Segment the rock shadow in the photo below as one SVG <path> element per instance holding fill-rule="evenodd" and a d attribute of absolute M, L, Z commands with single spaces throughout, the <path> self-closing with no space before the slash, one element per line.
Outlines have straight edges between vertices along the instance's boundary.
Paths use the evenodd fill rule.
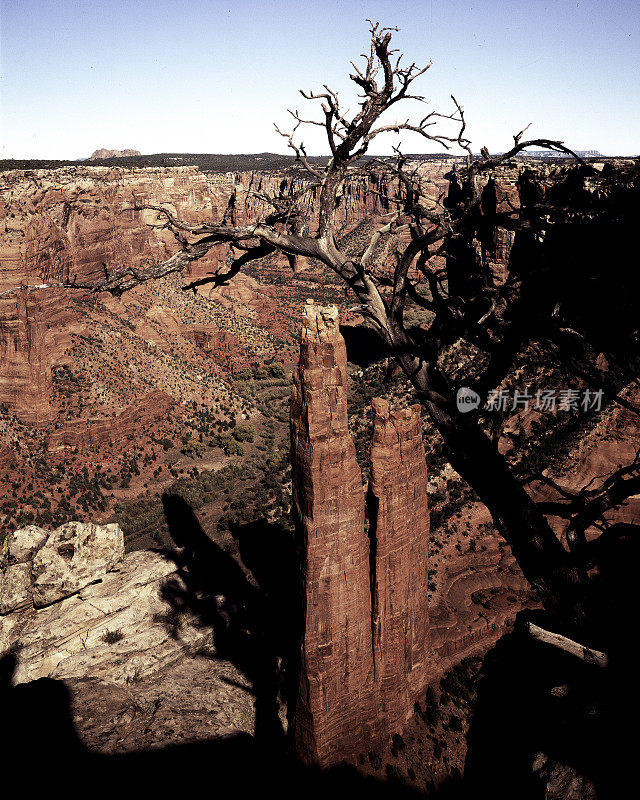
<path fill-rule="evenodd" d="M 502 637 L 485 657 L 467 741 L 465 785 L 470 796 L 484 796 L 488 791 L 493 798 L 518 798 L 524 800 L 599 800 L 626 796 L 624 789 L 635 776 L 635 737 L 629 724 L 639 707 L 637 677 L 633 675 L 629 653 L 609 639 L 609 667 L 603 669 L 533 639 L 524 630 L 523 622 L 530 620 L 549 630 L 554 630 L 553 623 L 543 612 L 520 612 L 514 631 Z"/>
<path fill-rule="evenodd" d="M 0 762 L 6 775 L 10 773 L 28 783 L 30 793 L 50 793 L 53 788 L 75 795 L 81 791 L 113 796 L 140 792 L 140 796 L 182 796 L 185 792 L 201 792 L 206 786 L 217 796 L 242 798 L 274 795 L 283 798 L 308 798 L 324 800 L 333 794 L 386 798 L 418 798 L 424 796 L 401 785 L 390 784 L 362 776 L 352 767 L 344 765 L 327 770 L 305 767 L 268 748 L 248 733 L 111 755 L 87 751 L 74 728 L 70 693 L 63 681 L 45 678 L 12 687 L 12 679 L 17 663 L 17 655 L 10 653 L 0 657 Z"/>
<path fill-rule="evenodd" d="M 162 597 L 172 610 L 171 616 L 178 617 L 187 611 L 202 627 L 211 628 L 215 648 L 214 655 L 205 651 L 200 654 L 229 661 L 242 671 L 252 685 L 255 699 L 255 738 L 271 750 L 283 751 L 286 739 L 279 713 L 280 663 L 273 635 L 275 623 L 270 617 L 270 607 L 263 589 L 237 561 L 204 532 L 193 510 L 180 496 L 163 495 L 163 504 L 170 535 L 178 549 L 167 553 L 175 562 L 179 579 L 168 580 L 162 588 Z"/>

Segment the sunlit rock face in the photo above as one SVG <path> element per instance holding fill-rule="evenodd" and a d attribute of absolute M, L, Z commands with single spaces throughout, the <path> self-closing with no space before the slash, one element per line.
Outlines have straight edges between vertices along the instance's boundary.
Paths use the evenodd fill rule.
<path fill-rule="evenodd" d="M 176 558 L 153 551 L 124 552 L 122 532 L 118 524 L 99 525 L 71 521 L 51 532 L 33 524 L 7 535 L 0 550 L 0 657 L 16 660 L 11 683 L 22 684 L 47 678 L 63 681 L 72 693 L 75 729 L 86 747 L 103 752 L 142 749 L 169 742 L 193 740 L 204 737 L 254 731 L 255 724 L 254 702 L 244 674 L 216 651 L 215 639 L 196 611 L 176 605 L 176 598 L 188 596 L 189 569 L 178 569 Z M 185 696 L 191 700 L 185 710 Z"/>
<path fill-rule="evenodd" d="M 418 408 L 392 409 L 383 401 L 375 401 L 369 534 L 365 527 L 363 482 L 348 427 L 346 400 L 346 349 L 338 327 L 338 309 L 319 307 L 309 300 L 303 310 L 300 358 L 291 402 L 291 426 L 294 514 L 298 536 L 301 585 L 304 609 L 298 694 L 292 721 L 296 753 L 305 761 L 327 765 L 354 758 L 386 742 L 390 735 L 402 728 L 425 681 L 427 620 L 427 561 L 428 515 L 426 501 L 426 468 Z"/>
<path fill-rule="evenodd" d="M 46 304 L 24 290 L 9 297 L 0 297 L 0 402 L 14 409 L 24 422 L 37 425 L 51 421 L 52 413 L 49 404 L 52 388 L 50 341 L 46 321 Z"/>
<path fill-rule="evenodd" d="M 256 196 L 261 193 L 286 194 L 299 191 L 304 185 L 302 177 L 249 172 L 207 175 L 196 167 L 134 168 L 82 166 L 49 170 L 15 170 L 0 174 L 0 403 L 6 404 L 24 424 L 44 426 L 56 417 L 50 406 L 52 391 L 51 369 L 66 362 L 71 333 L 80 329 L 82 320 L 68 300 L 79 295 L 77 290 L 58 288 L 55 284 L 96 283 L 124 268 L 143 269 L 146 265 L 168 259 L 179 247 L 173 235 L 159 224 L 158 212 L 151 210 L 133 211 L 134 203 L 160 205 L 188 224 L 225 220 L 240 225 L 264 217 L 266 204 Z M 388 211 L 387 196 L 395 196 L 396 185 L 360 180 L 349 187 L 337 215 L 338 225 L 355 225 L 367 215 Z M 255 306 L 263 324 L 268 322 L 270 299 L 248 290 L 249 276 L 241 276 L 213 297 L 234 307 Z M 183 332 L 205 350 L 212 352 L 223 367 L 236 366 L 243 360 L 235 341 L 205 329 Z M 219 245 L 185 271 L 185 281 L 197 280 L 213 272 L 229 258 L 228 247 Z M 313 190 L 304 198 L 310 214 L 310 232 L 316 227 L 318 198 Z M 307 260 L 299 259 L 295 268 L 303 268 Z M 283 255 L 282 268 L 291 271 Z"/>
<path fill-rule="evenodd" d="M 364 492 L 354 444 L 348 430 L 347 407 L 346 347 L 338 326 L 338 313 L 336 307 L 322 308 L 308 302 L 303 312 L 300 361 L 295 375 L 291 407 L 291 429 L 294 515 L 299 539 L 301 583 L 306 607 L 301 652 L 300 682 L 294 720 L 295 749 L 305 760 L 328 764 L 337 762 L 369 739 L 368 710 L 373 680 L 368 540 L 364 528 Z"/>
<path fill-rule="evenodd" d="M 123 532 L 117 524 L 98 525 L 71 521 L 51 532 L 34 525 L 15 531 L 6 538 L 0 551 L 0 614 L 6 614 L 14 610 L 31 606 L 43 607 L 74 594 L 109 572 L 124 558 Z"/>
<path fill-rule="evenodd" d="M 147 263 L 167 259 L 176 249 L 175 239 L 168 233 L 148 226 L 156 220 L 157 213 L 130 211 L 134 198 L 141 203 L 162 204 L 191 223 L 224 211 L 227 196 L 213 190 L 197 168 L 124 170 L 101 167 L 76 167 L 47 171 L 11 171 L 0 176 L 0 399 L 25 423 L 39 426 L 51 422 L 55 415 L 50 406 L 52 391 L 51 369 L 65 362 L 71 332 L 78 328 L 79 314 L 71 310 L 69 297 L 79 295 L 76 290 L 57 288 L 55 284 L 98 281 L 126 266 L 141 268 Z M 219 262 L 217 252 L 203 263 L 204 270 Z"/>

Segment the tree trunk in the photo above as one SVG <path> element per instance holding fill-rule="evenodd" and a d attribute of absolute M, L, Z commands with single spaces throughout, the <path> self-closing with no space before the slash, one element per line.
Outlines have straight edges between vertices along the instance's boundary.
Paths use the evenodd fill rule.
<path fill-rule="evenodd" d="M 463 421 L 446 430 L 441 430 L 453 467 L 474 490 L 489 509 L 497 529 L 509 544 L 522 572 L 538 593 L 544 606 L 571 628 L 581 628 L 587 619 L 587 572 L 578 567 L 570 553 L 564 548 L 545 517 L 511 472 L 505 460 L 494 444 L 475 422 L 467 423 Z"/>

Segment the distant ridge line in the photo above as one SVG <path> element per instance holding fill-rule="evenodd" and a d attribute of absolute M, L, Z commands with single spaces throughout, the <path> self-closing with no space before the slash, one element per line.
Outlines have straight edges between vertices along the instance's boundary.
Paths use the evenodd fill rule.
<path fill-rule="evenodd" d="M 45 159 L 0 159 L 0 172 L 11 170 L 55 169 L 67 166 L 102 166 L 127 168 L 195 166 L 204 172 L 217 173 L 261 171 L 269 172 L 291 170 L 297 172 L 303 170 L 293 156 L 263 152 L 255 154 L 166 153 L 131 156 L 69 160 Z M 441 160 L 452 159 L 461 160 L 464 156 L 447 153 L 429 153 L 425 154 L 406 154 L 408 160 Z M 566 163 L 567 159 L 552 151 L 531 151 L 520 157 L 550 161 L 554 159 Z M 595 151 L 577 151 L 581 157 L 595 159 L 635 158 L 639 156 L 604 156 Z M 309 156 L 309 162 L 322 166 L 328 161 L 328 156 Z M 366 156 L 364 160 L 373 158 L 384 159 L 392 156 Z"/>

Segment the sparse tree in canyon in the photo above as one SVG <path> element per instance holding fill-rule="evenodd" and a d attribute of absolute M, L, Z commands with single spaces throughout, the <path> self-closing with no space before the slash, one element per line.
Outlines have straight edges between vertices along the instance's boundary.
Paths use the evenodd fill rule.
<path fill-rule="evenodd" d="M 595 609 L 600 606 L 597 584 L 590 576 L 592 555 L 586 532 L 603 526 L 607 511 L 640 491 L 640 459 L 622 466 L 598 485 L 569 492 L 544 475 L 539 465 L 528 470 L 498 445 L 510 415 L 487 412 L 483 401 L 523 364 L 553 365 L 566 378 L 603 392 L 607 401 L 625 403 L 618 391 L 630 374 L 637 375 L 638 331 L 633 311 L 638 281 L 621 254 L 637 204 L 638 171 L 631 168 L 625 178 L 594 170 L 560 141 L 524 138 L 527 128 L 514 135 L 512 148 L 499 155 L 473 151 L 463 107 L 453 96 L 451 113 L 430 111 L 418 121 L 387 121 L 388 114 L 409 101 L 420 102 L 413 85 L 430 68 L 405 63 L 391 45 L 393 30 L 371 23 L 370 50 L 349 76 L 360 93 L 355 113 L 346 112 L 340 96 L 326 85 L 320 92 L 302 92 L 304 99 L 319 104 L 320 120 L 293 111 L 293 130 L 282 133 L 306 177 L 278 196 L 261 195 L 266 214 L 250 224 L 238 225 L 230 219 L 187 225 L 163 206 L 135 206 L 157 211 L 160 224 L 174 235 L 179 248 L 169 260 L 142 270 L 127 268 L 80 288 L 121 293 L 143 282 L 179 272 L 220 244 L 228 243 L 235 256 L 214 274 L 194 283 L 225 284 L 250 262 L 281 250 L 293 263 L 299 256 L 318 260 L 342 279 L 357 301 L 355 309 L 399 363 L 443 440 L 450 463 L 490 510 L 496 527 L 511 547 L 519 565 L 564 634 L 598 646 L 605 624 L 594 634 Z M 369 177 L 372 191 L 383 191 L 387 210 L 357 254 L 349 253 L 338 241 L 336 215 L 350 180 Z M 434 198 L 423 172 L 396 147 L 394 157 L 370 158 L 367 154 L 388 134 L 411 134 L 424 142 L 466 154 L 454 168 L 447 195 Z M 560 167 L 543 183 L 525 169 L 519 177 L 519 202 L 497 202 L 492 173 L 531 146 L 557 151 L 575 159 L 570 167 Z M 309 158 L 298 134 L 307 126 L 321 127 L 326 135 L 331 154 L 324 166 Z M 497 230 L 515 234 L 509 265 L 500 277 L 482 255 L 495 246 Z M 482 401 L 477 409 L 461 414 L 455 401 L 461 386 L 476 391 Z M 393 242 L 386 265 L 375 262 L 376 248 L 389 237 Z M 421 309 L 429 324 L 411 326 L 407 309 Z M 550 490 L 541 500 L 529 487 L 536 481 Z M 565 520 L 564 542 L 549 520 Z"/>

